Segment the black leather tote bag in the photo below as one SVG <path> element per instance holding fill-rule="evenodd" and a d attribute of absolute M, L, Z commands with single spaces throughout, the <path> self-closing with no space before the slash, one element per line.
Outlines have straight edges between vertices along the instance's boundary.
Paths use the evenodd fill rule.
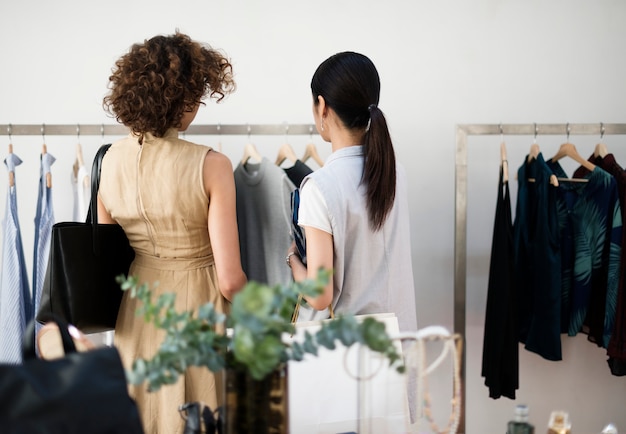
<path fill-rule="evenodd" d="M 45 313 L 53 313 L 75 326 L 85 333 L 101 332 L 114 329 L 123 292 L 116 280 L 117 275 L 127 274 L 135 254 L 122 228 L 116 224 L 97 224 L 97 197 L 102 159 L 111 144 L 105 144 L 99 149 L 94 159 L 91 175 L 91 199 L 86 222 L 63 222 L 54 224 L 52 229 L 49 260 L 43 285 L 39 311 L 36 319 L 41 322 L 40 316 Z"/>

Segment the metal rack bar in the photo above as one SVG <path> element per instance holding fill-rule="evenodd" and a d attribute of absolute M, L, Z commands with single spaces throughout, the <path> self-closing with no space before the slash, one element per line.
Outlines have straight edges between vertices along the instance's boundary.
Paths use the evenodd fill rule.
<path fill-rule="evenodd" d="M 128 130 L 125 126 L 118 124 L 109 125 L 101 124 L 0 124 L 0 135 L 16 136 L 21 135 L 37 136 L 56 135 L 68 136 L 79 135 L 98 135 L 107 136 L 128 134 Z M 286 134 L 293 135 L 307 135 L 318 134 L 314 124 L 292 124 L 285 123 L 281 124 L 202 124 L 192 125 L 185 131 L 185 135 L 282 135 Z"/>
<path fill-rule="evenodd" d="M 457 125 L 456 136 L 455 180 L 455 231 L 454 254 L 454 332 L 466 337 L 466 292 L 467 256 L 467 140 L 470 135 L 573 135 L 626 135 L 626 123 L 577 123 L 567 124 L 463 124 Z M 464 353 L 461 371 L 462 397 L 461 420 L 458 433 L 465 434 L 466 351 Z"/>
<path fill-rule="evenodd" d="M 608 124 L 600 123 L 587 123 L 569 124 L 564 124 L 462 124 L 457 126 L 457 130 L 463 131 L 467 135 L 492 135 L 496 134 L 513 135 L 564 135 L 568 133 L 572 135 L 591 135 L 595 134 L 616 135 L 622 135 L 626 134 L 626 123 L 612 123 Z"/>

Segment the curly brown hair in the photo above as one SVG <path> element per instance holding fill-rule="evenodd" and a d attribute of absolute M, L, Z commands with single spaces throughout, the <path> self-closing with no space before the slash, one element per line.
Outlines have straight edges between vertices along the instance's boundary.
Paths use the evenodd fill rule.
<path fill-rule="evenodd" d="M 235 89 L 231 63 L 221 52 L 206 45 L 194 41 L 188 36 L 177 31 L 173 36 L 156 36 L 139 44 L 133 44 L 128 53 L 118 59 L 109 80 L 109 94 L 103 98 L 103 108 L 133 132 L 139 134 L 149 132 L 161 138 L 169 128 L 180 127 L 182 118 L 185 112 L 193 111 L 197 104 L 204 104 L 202 101 L 207 95 L 218 102 Z"/>

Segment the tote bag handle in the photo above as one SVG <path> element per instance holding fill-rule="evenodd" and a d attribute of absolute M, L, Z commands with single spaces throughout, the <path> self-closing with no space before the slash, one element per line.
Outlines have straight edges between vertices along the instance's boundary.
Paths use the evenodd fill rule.
<path fill-rule="evenodd" d="M 93 235 L 93 251 L 95 255 L 99 255 L 99 240 L 97 228 L 98 226 L 97 200 L 97 196 L 99 188 L 102 159 L 112 144 L 104 144 L 98 149 L 92 166 L 91 179 L 91 195 L 89 208 L 86 221 L 92 225 Z"/>

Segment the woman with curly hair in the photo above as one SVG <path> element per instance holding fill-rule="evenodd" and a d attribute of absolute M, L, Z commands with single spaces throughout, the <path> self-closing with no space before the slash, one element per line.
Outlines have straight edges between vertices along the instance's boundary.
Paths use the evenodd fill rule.
<path fill-rule="evenodd" d="M 220 101 L 235 88 L 230 62 L 223 54 L 178 32 L 170 36 L 158 36 L 134 45 L 116 63 L 109 80 L 109 92 L 103 102 L 105 109 L 131 130 L 128 136 L 112 144 L 103 160 L 98 198 L 99 223 L 120 224 L 137 254 L 128 273 L 139 278 L 140 283 L 159 283 L 152 293 L 154 298 L 165 292 L 176 292 L 176 310 L 191 310 L 210 301 L 222 312 L 236 292 L 248 281 L 241 266 L 236 212 L 236 197 L 232 164 L 228 158 L 206 146 L 189 142 L 178 137 L 179 131 L 185 131 L 194 119 L 203 99 L 207 97 Z M 152 393 L 139 386 L 131 387 L 131 394 L 140 408 L 146 434 L 181 433 L 185 427 L 176 407 L 186 402 L 203 401 L 214 410 L 218 405 L 219 380 L 206 368 L 193 367 L 176 383 Z M 128 369 L 137 358 L 152 358 L 165 335 L 136 315 L 138 301 L 125 291 L 115 327 L 115 343 Z"/>

